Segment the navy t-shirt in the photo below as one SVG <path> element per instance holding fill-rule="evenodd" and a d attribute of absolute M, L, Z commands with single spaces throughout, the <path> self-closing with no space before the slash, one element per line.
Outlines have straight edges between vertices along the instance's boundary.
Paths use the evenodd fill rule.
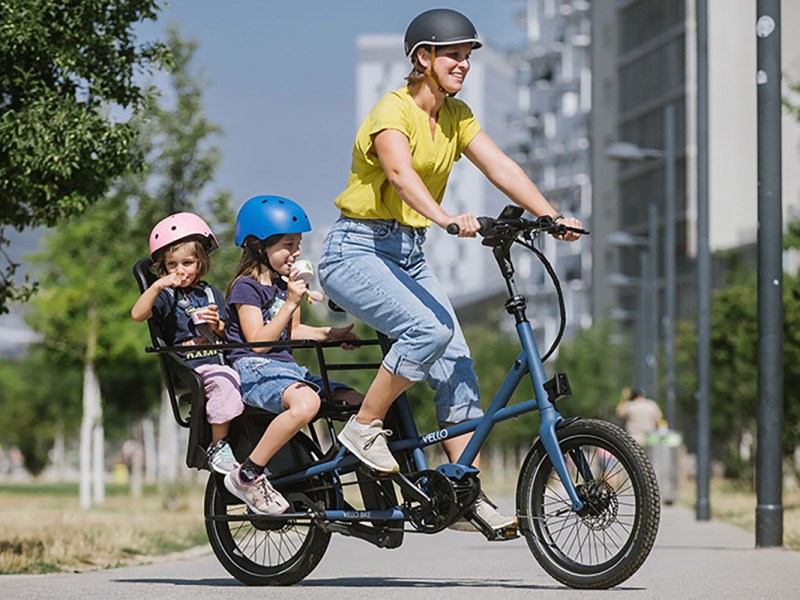
<path fill-rule="evenodd" d="M 249 277 L 242 277 L 234 283 L 227 301 L 227 306 L 230 317 L 226 324 L 226 338 L 229 343 L 243 343 L 247 342 L 241 328 L 238 312 L 235 305 L 240 304 L 260 307 L 264 324 L 271 321 L 285 303 L 287 298 L 287 290 L 285 285 L 265 285 Z M 239 358 L 250 356 L 266 357 L 272 360 L 287 362 L 294 362 L 290 348 L 275 348 L 263 353 L 258 353 L 248 348 L 230 350 L 229 359 L 234 362 Z M 280 340 L 290 340 L 290 326 L 288 325 L 280 334 Z"/>
<path fill-rule="evenodd" d="M 220 320 L 227 322 L 227 317 L 224 297 L 216 288 L 201 281 L 201 285 L 194 285 L 187 288 L 172 288 L 168 290 L 161 290 L 157 296 L 152 309 L 153 317 L 158 319 L 167 344 L 176 346 L 197 337 L 205 337 L 203 331 L 198 331 L 197 327 L 192 321 L 186 309 L 181 304 L 188 304 L 190 311 L 195 308 L 201 308 L 209 305 L 209 299 L 205 288 L 211 289 L 219 314 Z M 220 364 L 218 352 L 202 345 L 197 345 L 183 353 L 183 358 L 189 362 L 193 367 L 203 364 Z"/>

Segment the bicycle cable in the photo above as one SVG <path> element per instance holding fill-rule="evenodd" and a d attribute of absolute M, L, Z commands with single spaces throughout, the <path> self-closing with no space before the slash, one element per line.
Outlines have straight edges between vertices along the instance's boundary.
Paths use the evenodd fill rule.
<path fill-rule="evenodd" d="M 533 245 L 533 239 L 529 244 L 515 237 L 514 242 L 521 245 L 534 253 L 543 265 L 554 285 L 558 302 L 560 314 L 560 323 L 558 332 L 548 351 L 541 358 L 542 364 L 548 359 L 559 345 L 565 331 L 566 317 L 566 309 L 563 294 L 558 277 L 552 265 L 543 253 Z"/>

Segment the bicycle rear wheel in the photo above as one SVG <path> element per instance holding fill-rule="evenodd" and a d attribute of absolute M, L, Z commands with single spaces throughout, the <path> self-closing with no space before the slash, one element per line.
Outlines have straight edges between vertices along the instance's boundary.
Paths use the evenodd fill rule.
<path fill-rule="evenodd" d="M 555 579 L 573 588 L 588 589 L 603 589 L 618 585 L 633 575 L 646 560 L 654 543 L 660 519 L 660 500 L 655 474 L 643 449 L 623 430 L 609 423 L 595 420 L 579 420 L 558 430 L 557 437 L 571 478 L 585 507 L 576 513 L 542 443 L 538 441 L 528 454 L 521 471 L 517 492 L 517 503 L 520 529 L 538 563 Z"/>
<path fill-rule="evenodd" d="M 305 578 L 320 562 L 329 544 L 331 533 L 324 531 L 309 519 L 263 520 L 249 520 L 227 521 L 219 518 L 250 515 L 247 507 L 240 500 L 229 493 L 224 485 L 222 476 L 211 473 L 206 488 L 205 500 L 206 530 L 210 545 L 222 566 L 239 581 L 248 585 L 291 585 Z M 301 492 L 321 508 L 328 506 L 332 492 L 321 478 L 315 478 L 292 485 L 292 489 L 280 490 L 291 500 L 291 492 Z M 313 443 L 299 433 L 276 457 L 307 464 L 314 459 L 316 454 Z M 305 512 L 307 508 L 293 501 L 288 512 Z"/>

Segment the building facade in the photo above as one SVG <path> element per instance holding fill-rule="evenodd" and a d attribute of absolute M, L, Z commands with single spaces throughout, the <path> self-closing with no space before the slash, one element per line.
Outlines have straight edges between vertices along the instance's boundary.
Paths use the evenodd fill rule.
<path fill-rule="evenodd" d="M 529 176 L 559 212 L 581 219 L 587 229 L 593 230 L 593 189 L 591 178 L 590 118 L 592 108 L 591 37 L 590 2 L 583 0 L 528 0 L 525 22 L 528 42 L 518 55 L 520 108 L 528 140 L 520 160 Z M 566 336 L 592 324 L 592 249 L 594 237 L 585 236 L 575 243 L 560 242 L 548 237 L 542 239 L 545 254 L 553 264 L 561 280 L 567 316 Z M 552 340 L 558 330 L 560 313 L 555 291 L 544 270 L 535 258 L 529 256 L 520 272 L 525 294 L 535 310 L 531 311 L 537 328 L 546 340 Z"/>

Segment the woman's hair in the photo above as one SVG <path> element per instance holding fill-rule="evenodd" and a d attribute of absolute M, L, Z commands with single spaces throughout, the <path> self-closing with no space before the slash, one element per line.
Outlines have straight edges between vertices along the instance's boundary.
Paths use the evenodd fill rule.
<path fill-rule="evenodd" d="M 426 45 L 420 45 L 414 52 L 411 58 L 412 66 L 412 70 L 405 78 L 409 85 L 414 85 L 424 80 L 426 75 L 424 67 L 419 63 L 418 53 L 421 48 L 430 51 L 430 46 Z"/>
<path fill-rule="evenodd" d="M 277 243 L 283 238 L 285 234 L 277 234 L 261 240 L 253 236 L 248 236 L 242 244 L 244 250 L 240 262 L 233 279 L 227 288 L 225 296 L 228 298 L 235 283 L 243 277 L 249 277 L 258 281 L 262 265 L 266 261 L 266 266 L 269 266 L 266 256 L 266 250 Z"/>
<path fill-rule="evenodd" d="M 210 258 L 202 242 L 197 239 L 192 238 L 177 242 L 157 251 L 154 258 L 153 265 L 156 273 L 159 277 L 163 277 L 167 275 L 167 271 L 165 263 L 166 256 L 171 253 L 188 246 L 194 254 L 198 262 L 198 268 L 197 277 L 199 278 L 207 274 L 210 268 Z"/>

